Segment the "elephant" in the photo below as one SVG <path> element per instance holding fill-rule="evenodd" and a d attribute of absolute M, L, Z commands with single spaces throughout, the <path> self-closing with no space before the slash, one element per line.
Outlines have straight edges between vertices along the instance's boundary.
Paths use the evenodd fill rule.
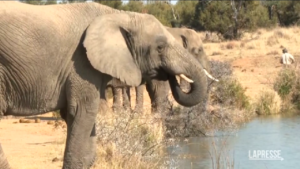
<path fill-rule="evenodd" d="M 8 162 L 4 154 L 1 144 L 0 145 L 0 168 L 3 169 L 9 169 L 10 167 Z"/>
<path fill-rule="evenodd" d="M 130 86 L 127 85 L 123 82 L 116 78 L 113 78 L 109 83 L 108 81 L 107 88 L 112 88 L 113 101 L 113 105 L 112 107 L 115 112 L 119 112 L 120 111 L 124 108 L 124 110 L 131 110 L 130 91 Z M 120 102 L 123 100 L 123 104 Z M 144 83 L 143 81 L 142 84 Z M 122 100 L 121 99 L 122 96 Z"/>
<path fill-rule="evenodd" d="M 168 101 L 169 85 L 164 81 L 154 79 L 149 81 L 145 85 L 141 85 L 135 88 L 136 94 L 136 105 L 134 111 L 137 112 L 143 112 L 143 94 L 145 86 L 150 97 L 151 101 L 152 112 L 167 111 L 170 106 Z M 166 28 L 175 38 L 185 48 L 195 57 L 207 72 L 210 72 L 209 60 L 203 48 L 201 37 L 197 32 L 191 29 L 185 28 L 171 28 L 166 26 Z M 121 106 L 121 97 L 123 97 L 123 106 L 127 109 L 131 106 L 130 100 L 131 100 L 129 91 L 129 87 L 124 84 L 120 83 L 117 79 L 113 79 L 110 86 L 113 92 L 113 107 L 116 111 L 120 110 Z M 182 88 L 188 88 L 189 86 L 188 82 L 184 80 L 180 80 L 180 84 Z M 207 76 L 214 81 L 219 81 L 213 77 L 208 73 Z"/>
<path fill-rule="evenodd" d="M 115 77 L 129 86 L 139 86 L 143 80 L 147 81 L 152 79 L 156 79 L 168 82 L 176 102 L 184 106 L 194 106 L 200 102 L 206 97 L 207 81 L 203 67 L 166 29 L 153 15 L 118 10 L 94 2 L 84 3 L 76 3 L 42 6 L 26 4 L 15 1 L 1 1 L 0 7 L 0 116 L 26 116 L 37 115 L 53 111 L 59 110 L 61 116 L 67 124 L 67 135 L 62 169 L 69 169 L 90 168 L 94 163 L 96 156 L 96 132 L 95 127 L 97 113 L 103 114 L 107 105 L 105 95 L 105 90 L 109 81 Z M 176 80 L 176 76 L 183 76 L 190 81 L 191 89 L 189 93 L 183 92 Z"/>

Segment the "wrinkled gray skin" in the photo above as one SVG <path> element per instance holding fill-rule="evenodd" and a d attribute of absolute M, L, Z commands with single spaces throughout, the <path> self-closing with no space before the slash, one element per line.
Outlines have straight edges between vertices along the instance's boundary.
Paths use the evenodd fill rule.
<path fill-rule="evenodd" d="M 106 106 L 105 91 L 107 84 L 113 77 L 118 79 L 130 86 L 137 86 L 141 84 L 142 80 L 157 79 L 168 81 L 174 97 L 178 103 L 187 106 L 193 106 L 202 101 L 200 96 L 205 96 L 207 88 L 205 84 L 207 81 L 202 66 L 191 55 L 188 51 L 184 49 L 153 15 L 123 12 L 95 3 L 86 3 L 40 6 L 30 5 L 12 1 L 8 2 L 0 1 L 0 8 L 0 115 L 6 115 L 23 116 L 36 115 L 60 109 L 61 117 L 67 122 L 67 137 L 63 165 L 63 169 L 75 169 L 90 168 L 96 156 L 96 143 L 95 122 L 97 113 L 102 114 Z M 191 92 L 186 94 L 180 88 L 175 77 L 179 74 L 184 74 L 194 80 Z"/>
<path fill-rule="evenodd" d="M 1 144 L 0 145 L 0 169 L 10 169 L 10 167 L 8 163 L 7 159 L 4 154 Z"/>
<path fill-rule="evenodd" d="M 147 91 L 151 100 L 152 112 L 165 112 L 170 108 L 170 104 L 168 98 L 168 94 L 170 89 L 168 83 L 160 80 L 153 79 L 146 82 L 146 85 L 142 85 L 135 88 L 136 94 L 136 105 L 134 111 L 139 112 L 143 112 L 143 94 L 145 86 L 146 86 Z M 209 73 L 210 71 L 209 60 L 203 49 L 203 44 L 200 35 L 195 31 L 191 29 L 185 28 L 174 28 L 166 27 L 167 29 L 183 47 L 187 49 L 199 62 Z M 121 97 L 123 97 L 123 106 L 126 109 L 131 106 L 130 100 L 130 96 L 128 93 L 130 87 L 123 87 L 126 85 L 121 83 L 117 79 L 113 79 L 111 83 L 113 94 L 113 110 L 117 111 L 122 108 L 121 103 Z M 189 91 L 189 83 L 181 79 L 180 82 L 181 87 Z"/>

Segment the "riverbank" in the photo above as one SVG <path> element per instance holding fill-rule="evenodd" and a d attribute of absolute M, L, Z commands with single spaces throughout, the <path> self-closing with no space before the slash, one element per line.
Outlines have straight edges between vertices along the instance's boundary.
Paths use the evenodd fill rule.
<path fill-rule="evenodd" d="M 257 116 L 237 130 L 233 131 L 227 131 L 217 132 L 215 136 L 211 137 L 195 137 L 169 146 L 166 150 L 170 155 L 171 161 L 174 161 L 168 166 L 172 167 L 183 168 L 205 168 L 209 169 L 226 168 L 232 169 L 237 168 L 249 169 L 256 168 L 270 168 L 274 169 L 293 168 L 300 165 L 299 145 L 300 138 L 297 134 L 300 128 L 300 115 L 282 115 L 263 116 Z M 279 154 L 275 156 L 254 156 L 257 151 L 263 152 L 269 151 L 275 151 Z"/>

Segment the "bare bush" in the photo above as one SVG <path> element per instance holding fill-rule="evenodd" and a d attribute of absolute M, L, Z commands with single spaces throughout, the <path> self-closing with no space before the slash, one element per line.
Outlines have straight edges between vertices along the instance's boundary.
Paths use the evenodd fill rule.
<path fill-rule="evenodd" d="M 94 167 L 109 168 L 117 168 L 115 169 L 128 168 L 136 169 L 143 168 L 156 168 L 161 165 L 160 161 L 162 155 L 159 155 L 160 149 L 163 144 L 163 122 L 161 118 L 156 118 L 149 114 L 139 114 L 126 111 L 115 113 L 111 112 L 108 114 L 99 116 L 97 120 L 97 130 L 96 128 L 98 139 L 98 159 Z"/>
<path fill-rule="evenodd" d="M 210 63 L 210 72 L 213 76 L 214 77 L 218 79 L 223 79 L 228 78 L 232 76 L 233 70 L 230 63 L 228 62 L 223 62 L 215 60 L 211 60 Z M 210 78 L 208 81 L 208 87 L 210 91 L 212 86 L 213 82 Z"/>

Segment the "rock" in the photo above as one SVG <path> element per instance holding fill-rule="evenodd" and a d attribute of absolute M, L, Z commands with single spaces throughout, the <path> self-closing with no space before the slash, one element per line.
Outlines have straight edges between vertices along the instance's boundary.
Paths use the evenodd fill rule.
<path fill-rule="evenodd" d="M 52 125 L 56 123 L 53 121 L 48 121 L 47 123 L 48 125 Z"/>
<path fill-rule="evenodd" d="M 35 123 L 35 119 L 25 119 L 23 118 L 19 120 L 19 123 Z"/>
<path fill-rule="evenodd" d="M 19 122 L 21 123 L 25 123 L 26 119 L 20 119 Z"/>
<path fill-rule="evenodd" d="M 52 162 L 56 162 L 60 160 L 56 157 L 52 159 Z"/>
<path fill-rule="evenodd" d="M 40 123 L 41 122 L 40 118 L 36 118 L 35 121 L 35 123 Z"/>

